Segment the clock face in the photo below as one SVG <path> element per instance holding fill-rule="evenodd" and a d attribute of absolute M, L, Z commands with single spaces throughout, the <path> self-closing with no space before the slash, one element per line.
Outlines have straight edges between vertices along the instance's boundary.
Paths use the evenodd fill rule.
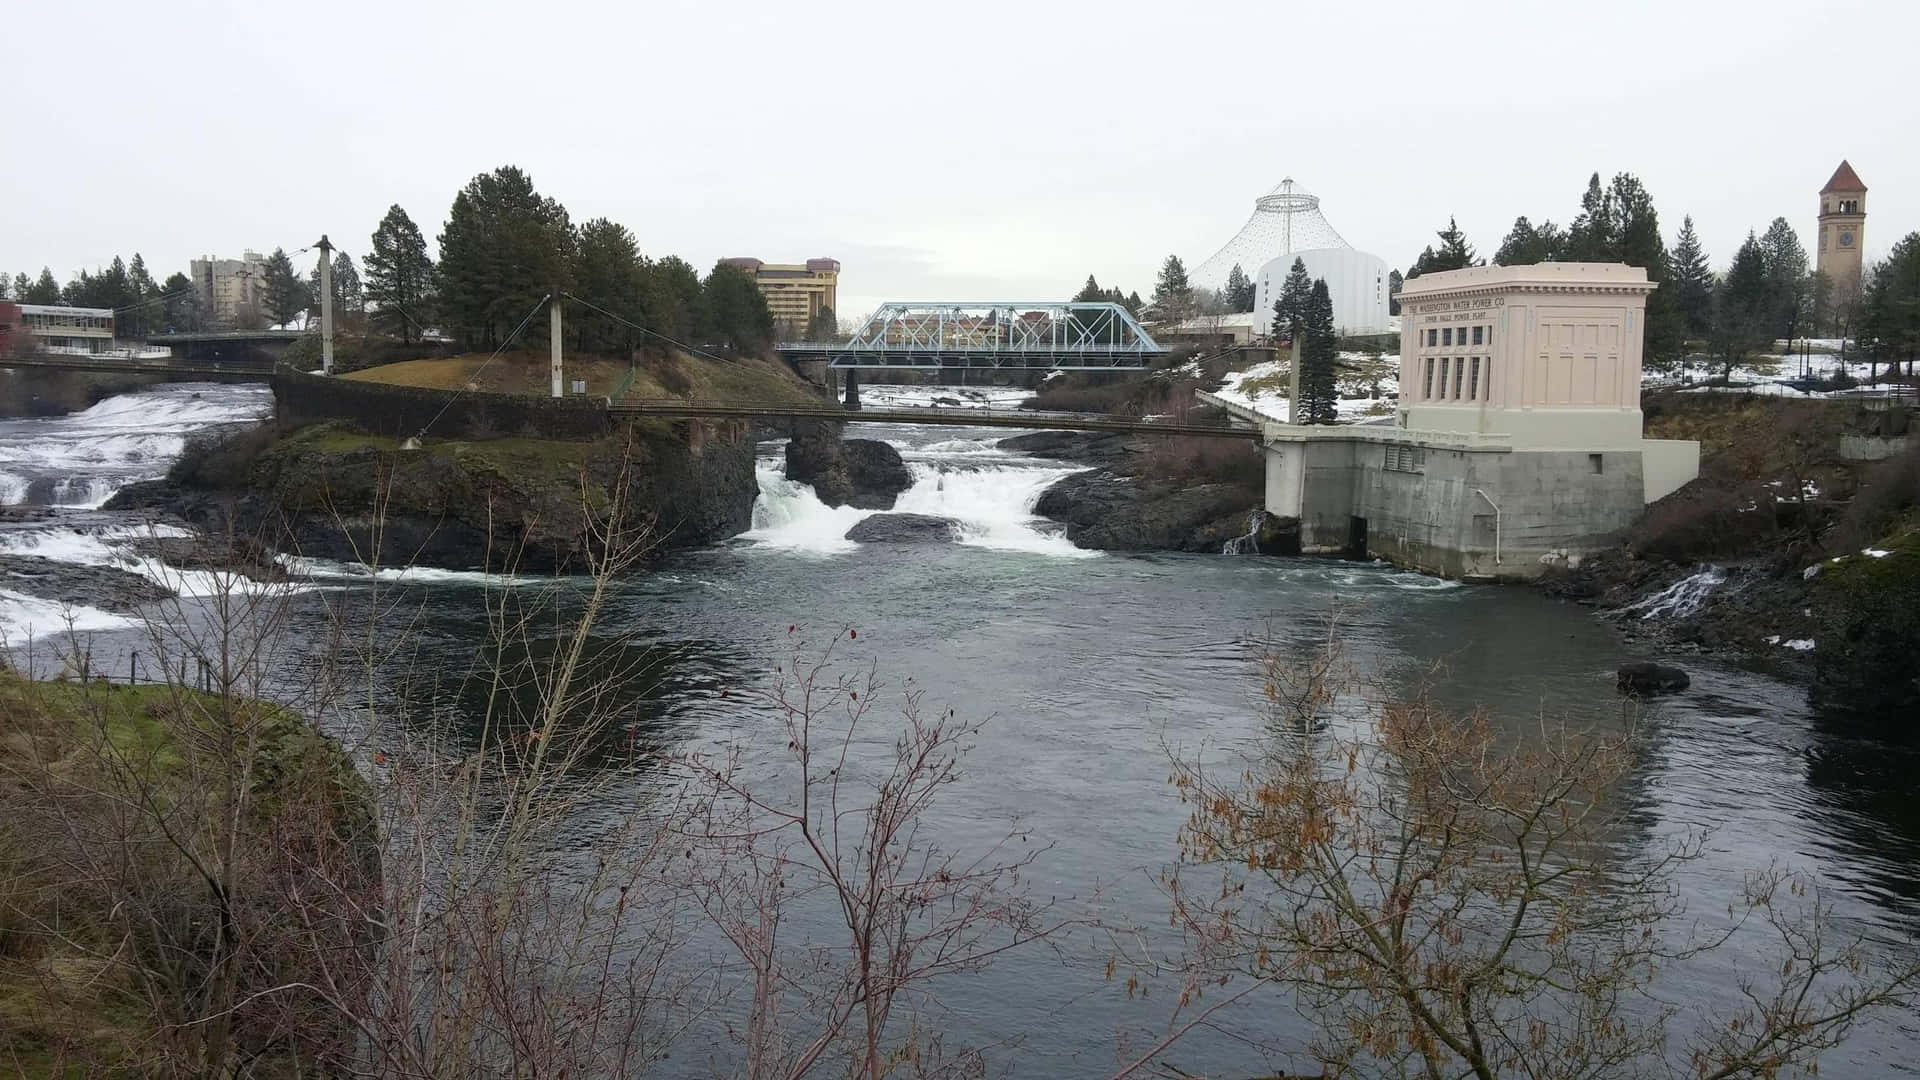
<path fill-rule="evenodd" d="M 1838 242 L 1840 246 L 1844 248 L 1852 246 L 1855 240 L 1855 236 L 1853 232 L 1849 230 L 1841 230 L 1838 235 Z"/>

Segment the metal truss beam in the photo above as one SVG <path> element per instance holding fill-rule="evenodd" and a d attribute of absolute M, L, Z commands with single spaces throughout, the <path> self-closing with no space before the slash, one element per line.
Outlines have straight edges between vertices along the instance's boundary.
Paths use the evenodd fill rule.
<path fill-rule="evenodd" d="M 881 306 L 846 343 L 782 343 L 776 348 L 789 360 L 825 360 L 834 368 L 963 368 L 1033 370 L 1142 370 L 1167 353 L 1121 305 L 1110 303 L 990 301 L 970 302 L 889 303 Z"/>

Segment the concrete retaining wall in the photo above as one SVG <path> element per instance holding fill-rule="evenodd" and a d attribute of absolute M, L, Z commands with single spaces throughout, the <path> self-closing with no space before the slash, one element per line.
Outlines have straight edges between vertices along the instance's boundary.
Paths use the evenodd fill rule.
<path fill-rule="evenodd" d="M 1898 455 L 1907 449 L 1911 436 L 1890 437 L 1886 436 L 1843 434 L 1839 440 L 1838 453 L 1844 459 L 1854 461 L 1877 461 Z"/>
<path fill-rule="evenodd" d="M 403 438 L 420 434 L 443 439 L 481 440 L 516 436 L 589 442 L 612 434 L 612 425 L 605 399 L 584 397 L 559 399 L 474 392 L 458 392 L 312 375 L 280 367 L 271 379 L 278 418 L 295 426 L 333 420 L 347 421 L 370 434 Z"/>

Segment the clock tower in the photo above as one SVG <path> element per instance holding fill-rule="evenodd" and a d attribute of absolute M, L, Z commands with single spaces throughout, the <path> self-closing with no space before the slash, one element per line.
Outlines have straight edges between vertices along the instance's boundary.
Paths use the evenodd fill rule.
<path fill-rule="evenodd" d="M 1837 296 L 1858 289 L 1861 279 L 1866 187 L 1847 161 L 1843 160 L 1819 194 L 1820 206 L 1816 261 L 1818 271 L 1828 276 Z"/>

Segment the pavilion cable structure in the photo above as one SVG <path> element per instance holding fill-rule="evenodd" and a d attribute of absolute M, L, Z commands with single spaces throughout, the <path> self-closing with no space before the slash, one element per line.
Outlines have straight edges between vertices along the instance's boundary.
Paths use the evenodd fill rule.
<path fill-rule="evenodd" d="M 1204 261 L 1189 270 L 1189 279 L 1193 285 L 1217 290 L 1224 285 L 1233 266 L 1238 265 L 1251 276 L 1272 259 L 1302 251 L 1352 248 L 1321 214 L 1319 197 L 1302 190 L 1290 177 L 1256 199 L 1254 212 L 1235 237 Z"/>

